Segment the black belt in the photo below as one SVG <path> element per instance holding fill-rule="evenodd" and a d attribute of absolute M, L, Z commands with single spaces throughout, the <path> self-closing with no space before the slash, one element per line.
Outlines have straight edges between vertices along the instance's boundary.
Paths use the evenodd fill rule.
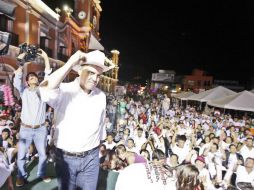
<path fill-rule="evenodd" d="M 98 148 L 98 146 L 90 150 L 82 152 L 69 152 L 62 149 L 57 148 L 57 150 L 61 152 L 62 153 L 64 154 L 62 155 L 77 157 L 84 157 L 88 155 L 89 153 Z"/>

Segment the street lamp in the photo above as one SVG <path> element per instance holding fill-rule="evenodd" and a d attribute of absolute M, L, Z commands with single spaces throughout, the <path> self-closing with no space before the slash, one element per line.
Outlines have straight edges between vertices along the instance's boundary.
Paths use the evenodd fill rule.
<path fill-rule="evenodd" d="M 73 11 L 73 9 L 72 9 L 66 5 L 63 7 L 63 8 L 69 18 L 70 16 Z"/>
<path fill-rule="evenodd" d="M 61 9 L 58 7 L 56 7 L 55 10 L 58 15 L 61 13 Z"/>

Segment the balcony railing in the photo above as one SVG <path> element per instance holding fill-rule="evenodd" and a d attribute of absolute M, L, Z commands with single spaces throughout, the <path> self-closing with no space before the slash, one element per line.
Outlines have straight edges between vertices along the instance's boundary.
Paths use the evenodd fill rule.
<path fill-rule="evenodd" d="M 64 62 L 68 62 L 66 61 L 70 58 L 68 56 L 61 53 L 58 53 L 58 59 Z"/>

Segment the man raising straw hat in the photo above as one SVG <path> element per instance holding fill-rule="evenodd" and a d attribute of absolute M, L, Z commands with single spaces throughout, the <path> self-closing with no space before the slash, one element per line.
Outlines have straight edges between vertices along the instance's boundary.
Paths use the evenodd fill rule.
<path fill-rule="evenodd" d="M 103 123 L 105 118 L 106 106 L 106 96 L 100 89 L 96 88 L 102 73 L 114 68 L 113 64 L 109 67 L 105 66 L 104 63 L 106 59 L 105 54 L 97 50 L 87 53 L 79 51 L 72 55 L 65 65 L 60 68 L 50 75 L 46 80 L 42 82 L 40 90 L 42 99 L 55 109 L 55 122 L 56 130 L 53 138 L 55 141 L 54 143 L 56 147 L 56 172 L 58 181 L 59 189 L 65 190 L 76 189 L 78 188 L 83 189 L 96 190 L 99 168 L 99 150 L 98 148 L 100 141 L 105 139 L 106 133 Z M 73 82 L 65 83 L 62 82 L 67 75 L 72 69 L 80 74 Z"/>

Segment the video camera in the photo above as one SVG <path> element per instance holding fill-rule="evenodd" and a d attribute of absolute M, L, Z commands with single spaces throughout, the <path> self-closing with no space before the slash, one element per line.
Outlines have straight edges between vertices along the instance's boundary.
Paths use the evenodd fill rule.
<path fill-rule="evenodd" d="M 20 51 L 18 56 L 17 59 L 19 61 L 19 65 L 21 66 L 26 62 L 30 61 L 34 61 L 35 59 L 38 55 L 38 53 L 42 53 L 41 52 L 38 47 L 39 46 L 33 45 L 28 45 L 27 43 L 23 43 L 19 45 Z"/>

